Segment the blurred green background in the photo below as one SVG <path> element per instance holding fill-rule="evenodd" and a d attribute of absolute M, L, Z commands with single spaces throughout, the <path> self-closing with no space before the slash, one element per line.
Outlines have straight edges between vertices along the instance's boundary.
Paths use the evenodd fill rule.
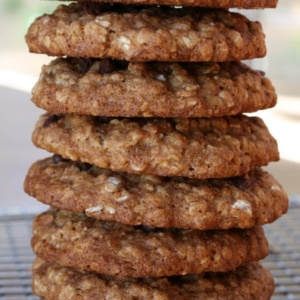
<path fill-rule="evenodd" d="M 7 50 L 14 49 L 23 45 L 24 41 L 23 37 L 25 34 L 30 23 L 38 16 L 45 12 L 50 12 L 54 9 L 58 2 L 54 1 L 50 2 L 49 1 L 31 0 L 0 0 L 0 11 L 1 19 L 0 17 L 1 27 L 1 38 L 3 42 L 1 44 L 1 51 Z"/>

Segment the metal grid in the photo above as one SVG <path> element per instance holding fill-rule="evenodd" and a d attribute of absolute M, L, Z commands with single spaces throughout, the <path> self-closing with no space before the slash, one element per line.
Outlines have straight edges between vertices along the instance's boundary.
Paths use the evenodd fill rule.
<path fill-rule="evenodd" d="M 34 255 L 30 247 L 32 215 L 25 214 L 17 216 L 5 215 L 0 217 L 0 299 L 6 300 L 35 300 L 39 298 L 32 295 L 31 286 L 31 275 L 30 270 Z M 265 230 L 270 244 L 270 254 L 263 262 L 265 266 L 269 269 L 275 278 L 276 282 L 276 290 L 271 300 L 300 300 L 300 220 L 299 216 L 300 212 L 300 206 L 298 201 L 291 201 L 291 205 L 289 213 L 272 224 L 265 226 Z"/>
<path fill-rule="evenodd" d="M 285 299 L 294 300 L 300 300 L 300 206 L 292 202 L 288 214 L 276 221 L 275 223 L 265 226 L 265 230 L 267 235 L 270 247 L 270 255 L 264 260 L 264 264 L 271 272 L 275 278 L 276 286 L 276 290 L 272 300 L 281 300 Z"/>
<path fill-rule="evenodd" d="M 31 286 L 31 264 L 34 258 L 34 255 L 30 247 L 32 216 L 28 215 L 16 216 L 9 216 L 8 215 L 0 217 L 0 299 L 15 300 L 28 300 L 39 299 L 32 295 Z"/>

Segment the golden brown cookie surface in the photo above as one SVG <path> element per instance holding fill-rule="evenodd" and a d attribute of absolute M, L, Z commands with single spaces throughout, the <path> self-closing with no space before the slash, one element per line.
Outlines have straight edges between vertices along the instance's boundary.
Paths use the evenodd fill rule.
<path fill-rule="evenodd" d="M 39 80 L 33 90 L 33 102 L 38 106 L 52 113 L 72 113 L 88 115 L 100 115 L 120 117 L 149 117 L 153 116 L 162 117 L 205 117 L 229 115 L 233 115 L 245 112 L 252 112 L 272 107 L 276 104 L 276 93 L 269 79 L 260 73 L 252 70 L 244 64 L 238 62 L 216 63 L 176 63 L 154 62 L 142 63 L 121 61 L 105 59 L 101 60 L 95 59 L 72 58 L 64 59 L 60 58 L 53 61 L 48 65 L 43 67 Z"/>
<path fill-rule="evenodd" d="M 127 277 L 155 277 L 190 274 L 210 271 L 215 272 L 232 270 L 245 263 L 262 259 L 268 254 L 268 244 L 261 227 L 246 229 L 215 230 L 209 231 L 174 229 L 163 229 L 140 226 L 123 225 L 118 223 L 101 221 L 86 217 L 85 215 L 52 209 L 36 217 L 33 224 L 33 231 L 32 246 L 35 253 L 40 257 L 50 262 L 70 267 L 102 273 L 107 275 Z"/>
<path fill-rule="evenodd" d="M 60 5 L 52 15 L 44 15 L 36 19 L 30 27 L 26 36 L 27 43 L 31 52 L 58 56 L 111 58 L 135 61 L 226 61 L 248 59 L 262 57 L 266 54 L 264 35 L 261 26 L 258 22 L 251 22 L 245 17 L 237 13 L 232 13 L 226 10 L 211 10 L 196 8 L 147 7 L 111 5 L 99 3 L 90 7 L 83 4 L 72 3 L 68 6 Z"/>
<path fill-rule="evenodd" d="M 112 170 L 138 174 L 148 174 L 163 176 L 181 176 L 195 178 L 214 178 L 238 176 L 246 173 L 256 166 L 266 165 L 271 161 L 278 160 L 278 151 L 276 142 L 261 119 L 254 117 L 240 116 L 212 118 L 169 119 L 151 118 L 102 118 L 89 116 L 69 115 L 54 115 L 44 114 L 39 120 L 33 134 L 33 141 L 36 146 L 75 161 L 81 161 Z"/>
<path fill-rule="evenodd" d="M 97 219 L 117 222 L 130 225 L 144 225 L 154 227 L 165 227 L 192 228 L 201 230 L 237 228 L 247 228 L 272 222 L 286 212 L 288 204 L 288 199 L 279 183 L 268 173 L 258 169 L 244 176 L 226 179 L 204 180 L 195 180 L 179 177 L 159 177 L 113 172 L 90 165 L 63 160 L 60 156 L 55 157 L 36 162 L 30 169 L 25 181 L 25 190 L 31 195 L 46 204 L 61 209 L 83 213 Z"/>
<path fill-rule="evenodd" d="M 223 274 L 218 273 L 214 274 L 192 275 L 169 277 L 155 279 L 147 278 L 143 279 L 123 278 L 115 278 L 91 272 L 82 272 L 67 268 L 52 265 L 38 258 L 35 261 L 33 267 L 33 289 L 37 295 L 47 300 L 63 300 L 67 299 L 74 300 L 85 299 L 94 300 L 103 299 L 126 300 L 130 299 L 147 300 L 153 299 L 174 300 L 205 300 L 209 299 L 216 300 L 224 300 L 239 299 L 250 300 L 254 299 L 259 300 L 269 300 L 274 290 L 274 280 L 268 271 L 263 267 L 257 263 L 251 263 L 237 269 L 237 270 Z"/>

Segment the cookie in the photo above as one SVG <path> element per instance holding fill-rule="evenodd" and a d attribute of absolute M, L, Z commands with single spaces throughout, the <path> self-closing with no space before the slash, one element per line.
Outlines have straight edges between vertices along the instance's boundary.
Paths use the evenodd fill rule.
<path fill-rule="evenodd" d="M 46 300 L 85 299 L 94 300 L 103 299 L 126 300 L 130 299 L 143 300 L 157 299 L 158 300 L 188 300 L 197 299 L 201 300 L 214 299 L 224 300 L 239 299 L 249 300 L 253 299 L 260 300 L 266 300 L 270 298 L 274 290 L 274 280 L 269 272 L 264 267 L 257 263 L 250 263 L 233 271 L 225 273 L 210 273 L 198 275 L 193 275 L 177 276 L 161 278 L 120 278 L 108 276 L 91 272 L 85 272 L 50 264 L 37 257 L 33 265 L 33 289 L 36 294 Z"/>
<path fill-rule="evenodd" d="M 194 6 L 214 8 L 237 8 L 248 9 L 269 8 L 276 8 L 277 4 L 278 4 L 278 0 L 223 0 L 125 0 L 127 1 L 119 0 L 107 0 L 104 2 L 112 3 L 136 4 L 155 5 L 160 5 L 183 6 Z M 77 0 L 77 2 L 103 2 L 102 0 Z"/>
<path fill-rule="evenodd" d="M 102 220 L 113 221 L 130 225 L 143 225 L 162 228 L 166 227 L 189 228 L 204 230 L 212 229 L 247 228 L 272 222 L 287 211 L 288 199 L 280 184 L 269 174 L 258 168 L 245 176 L 226 179 L 205 180 L 189 179 L 181 177 L 170 177 L 172 178 L 138 175 L 130 175 L 126 173 L 117 173 L 90 165 L 65 160 L 56 155 L 51 158 L 41 160 L 32 165 L 26 177 L 24 185 L 26 192 L 40 201 L 50 206 L 75 212 L 85 213 L 87 216 Z"/>
<path fill-rule="evenodd" d="M 132 117 L 204 117 L 234 115 L 245 112 L 252 112 L 272 107 L 276 104 L 277 97 L 274 88 L 268 78 L 239 62 L 215 63 L 168 63 L 160 62 L 137 63 L 105 59 L 101 60 L 94 59 L 70 58 L 65 59 L 60 58 L 53 61 L 48 65 L 43 67 L 39 80 L 32 91 L 32 100 L 39 107 L 53 113 L 74 113 L 78 114 Z"/>
<path fill-rule="evenodd" d="M 36 255 L 50 262 L 65 266 L 116 276 L 133 277 L 157 277 L 206 272 L 210 271 L 215 272 L 232 270 L 245 263 L 262 259 L 268 254 L 268 245 L 261 226 L 250 229 L 238 229 L 207 231 L 176 229 L 165 229 L 142 226 L 131 226 L 113 222 L 102 221 L 87 217 L 83 214 L 77 214 L 66 211 L 52 209 L 34 218 L 33 227 L 32 247 Z"/>
<path fill-rule="evenodd" d="M 263 32 L 260 23 L 250 21 L 240 14 L 222 10 L 211 10 L 200 8 L 149 7 L 96 3 L 92 5 L 90 3 L 84 4 L 73 3 L 68 6 L 64 5 L 59 5 L 52 15 L 44 15 L 36 19 L 31 25 L 26 36 L 26 41 L 31 52 L 57 56 L 114 58 L 123 60 L 140 61 L 225 61 L 249 59 L 265 56 L 266 50 Z"/>
<path fill-rule="evenodd" d="M 33 133 L 33 141 L 36 146 L 75 161 L 85 162 L 116 171 L 140 174 L 149 174 L 163 176 L 181 176 L 201 179 L 236 176 L 247 173 L 255 166 L 267 165 L 269 161 L 278 160 L 277 143 L 271 135 L 262 120 L 256 117 L 239 116 L 214 118 L 176 119 L 144 118 L 112 118 L 75 115 L 56 115 L 44 114 L 39 120 Z"/>

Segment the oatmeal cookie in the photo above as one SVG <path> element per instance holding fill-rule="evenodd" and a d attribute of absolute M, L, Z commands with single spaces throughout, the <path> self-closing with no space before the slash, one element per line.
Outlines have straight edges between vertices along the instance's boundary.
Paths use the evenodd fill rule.
<path fill-rule="evenodd" d="M 103 168 L 130 173 L 166 176 L 181 176 L 201 179 L 238 176 L 247 173 L 255 166 L 265 165 L 279 158 L 276 140 L 271 136 L 262 120 L 256 117 L 238 116 L 229 117 L 185 119 L 181 118 L 175 119 L 147 118 L 113 118 L 73 115 L 56 115 L 44 114 L 37 123 L 33 135 L 33 141 L 36 146 L 75 161 L 87 162 Z"/>
<path fill-rule="evenodd" d="M 86 164 L 64 160 L 61 156 L 56 155 L 51 158 L 41 160 L 32 165 L 27 175 L 24 186 L 25 191 L 45 204 L 61 209 L 82 213 L 97 219 L 117 222 L 130 225 L 142 225 L 162 228 L 166 227 L 189 228 L 204 230 L 214 229 L 247 228 L 272 222 L 286 212 L 288 207 L 288 199 L 280 184 L 269 174 L 258 168 L 244 176 L 225 179 L 204 180 L 190 179 L 179 177 L 160 177 L 141 175 L 132 175 L 125 173 L 119 173 Z"/>
<path fill-rule="evenodd" d="M 263 31 L 259 22 L 252 22 L 240 14 L 218 9 L 212 10 L 201 8 L 151 7 L 95 3 L 91 7 L 90 3 L 73 3 L 68 6 L 60 4 L 52 15 L 44 15 L 36 19 L 31 25 L 25 37 L 30 51 L 36 53 L 41 53 L 56 56 L 87 57 L 110 58 L 121 59 L 133 61 L 225 61 L 249 59 L 265 56 L 266 50 Z"/>
<path fill-rule="evenodd" d="M 158 278 L 122 278 L 107 276 L 92 272 L 86 272 L 63 267 L 57 265 L 53 265 L 37 258 L 33 265 L 33 289 L 36 294 L 46 300 L 77 300 L 81 299 L 92 300 L 106 299 L 123 300 L 148 300 L 152 299 L 159 300 L 226 300 L 239 299 L 250 300 L 254 299 L 259 300 L 269 300 L 274 290 L 274 281 L 271 275 L 264 267 L 257 263 L 250 263 L 233 271 L 225 273 L 207 273 L 199 275 L 193 275 L 177 276 Z"/>
<path fill-rule="evenodd" d="M 32 91 L 32 100 L 39 107 L 53 113 L 72 113 L 88 115 L 101 115 L 119 117 L 204 117 L 234 115 L 245 112 L 252 112 L 272 107 L 276 104 L 277 96 L 274 88 L 269 79 L 259 72 L 251 70 L 248 66 L 239 62 L 211 63 L 202 63 L 128 62 L 108 59 L 58 58 L 43 68 L 39 79 Z"/>
<path fill-rule="evenodd" d="M 208 231 L 177 229 L 173 228 L 169 229 L 155 228 L 144 226 L 131 226 L 113 222 L 102 221 L 87 217 L 83 214 L 77 214 L 66 211 L 52 209 L 34 218 L 33 227 L 32 247 L 37 256 L 50 262 L 64 266 L 102 273 L 107 275 L 127 277 L 155 277 L 190 274 L 210 271 L 215 272 L 232 270 L 245 263 L 262 259 L 268 254 L 268 244 L 261 227 L 246 229 L 212 230 Z"/>

